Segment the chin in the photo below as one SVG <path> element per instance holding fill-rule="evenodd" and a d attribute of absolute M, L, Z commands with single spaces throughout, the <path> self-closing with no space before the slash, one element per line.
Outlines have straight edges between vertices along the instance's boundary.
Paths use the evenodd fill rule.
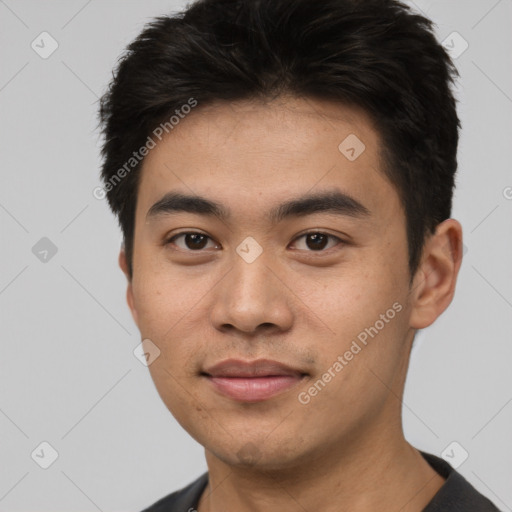
<path fill-rule="evenodd" d="M 233 439 L 227 440 L 220 445 L 211 441 L 206 444 L 201 443 L 210 454 L 224 462 L 227 466 L 242 468 L 264 471 L 282 470 L 288 468 L 292 468 L 302 463 L 300 459 L 307 458 L 307 454 L 297 452 L 297 445 L 292 436 L 286 440 L 281 439 L 265 440 L 267 432 L 261 436 L 261 441 L 239 439 L 235 446 Z"/>

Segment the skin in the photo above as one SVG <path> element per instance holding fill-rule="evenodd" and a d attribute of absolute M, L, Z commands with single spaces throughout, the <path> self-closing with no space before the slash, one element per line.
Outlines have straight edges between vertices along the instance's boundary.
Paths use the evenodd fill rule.
<path fill-rule="evenodd" d="M 462 257 L 462 228 L 455 219 L 446 219 L 426 241 L 420 266 L 410 286 L 405 215 L 396 190 L 379 169 L 379 137 L 369 117 L 361 109 L 327 101 L 281 97 L 266 103 L 245 101 L 199 106 L 147 155 L 142 170 L 136 210 L 132 280 L 128 279 L 127 300 L 143 339 L 150 338 L 162 353 L 148 368 L 163 401 L 182 427 L 204 447 L 210 481 L 200 500 L 199 512 L 325 510 L 421 512 L 445 481 L 404 438 L 401 417 L 401 401 L 414 331 L 432 324 L 451 302 Z M 200 373 L 204 368 L 231 357 L 246 360 L 265 358 L 277 360 L 309 374 L 292 389 L 259 403 L 243 403 L 220 395 Z M 305 194 L 337 189 L 351 196 L 369 209 L 369 215 L 358 217 L 321 212 L 271 223 L 264 214 L 276 205 Z M 150 207 L 170 191 L 199 195 L 223 204 L 232 214 L 227 220 L 186 212 L 146 217 Z M 349 348 L 359 333 L 371 326 L 397 302 L 403 308 L 306 405 L 298 400 Z M 346 158 L 337 147 L 350 134 L 355 134 L 367 147 L 354 162 Z M 254 238 L 264 251 L 253 263 L 247 263 L 235 250 L 248 235 Z M 183 236 L 165 244 L 174 234 L 193 231 L 209 236 L 201 250 Z M 332 235 L 324 249 L 317 250 L 303 234 L 310 231 Z M 118 261 L 128 278 L 126 258 L 122 249 Z"/>

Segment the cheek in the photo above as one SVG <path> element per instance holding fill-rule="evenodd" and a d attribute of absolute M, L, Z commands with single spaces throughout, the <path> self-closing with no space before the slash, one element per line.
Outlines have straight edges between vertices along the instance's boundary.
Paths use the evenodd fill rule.
<path fill-rule="evenodd" d="M 333 404 L 342 399 L 348 407 L 365 409 L 362 403 L 381 400 L 403 360 L 408 323 L 407 294 L 407 276 L 405 272 L 400 276 L 396 274 L 397 266 L 392 267 L 381 261 L 379 266 L 365 265 L 364 270 L 353 270 L 351 274 L 329 279 L 310 299 L 310 305 L 329 328 L 328 339 L 316 341 L 321 359 L 318 378 L 324 375 L 329 381 L 329 370 L 336 375 L 328 386 L 329 390 L 324 394 L 325 405 Z"/>
<path fill-rule="evenodd" d="M 169 295 L 161 284 L 150 275 L 139 274 L 134 281 L 132 286 L 135 306 L 138 315 L 140 332 L 142 336 L 147 338 L 158 337 L 157 335 L 167 324 L 169 328 L 172 324 L 172 318 L 169 317 L 170 304 Z"/>
<path fill-rule="evenodd" d="M 133 284 L 134 300 L 138 314 L 141 339 L 148 339 L 158 347 L 159 355 L 148 367 L 151 377 L 162 400 L 182 425 L 187 419 L 187 411 L 193 411 L 197 404 L 186 384 L 196 372 L 194 338 L 201 336 L 190 322 L 190 318 L 196 311 L 198 299 L 195 293 L 183 293 L 183 287 L 181 283 L 155 272 L 139 273 Z"/>
<path fill-rule="evenodd" d="M 166 380 L 165 369 L 178 378 L 188 378 L 197 371 L 196 364 L 198 344 L 201 340 L 207 339 L 204 319 L 207 315 L 205 308 L 208 290 L 213 286 L 209 279 L 192 278 L 185 272 L 175 273 L 157 271 L 149 265 L 150 271 L 140 272 L 133 282 L 134 303 L 137 310 L 140 331 L 142 339 L 149 339 L 160 349 L 160 355 L 150 369 L 152 373 L 160 368 L 161 372 L 155 375 L 160 380 Z M 179 384 L 168 382 L 173 388 Z"/>
<path fill-rule="evenodd" d="M 178 274 L 173 274 L 149 263 L 145 270 L 138 273 L 134 278 L 132 286 L 135 306 L 137 310 L 142 335 L 149 337 L 153 336 L 160 339 L 165 339 L 174 326 L 180 322 L 189 312 L 200 305 L 200 291 L 189 280 Z"/>
<path fill-rule="evenodd" d="M 354 338 L 364 329 L 374 325 L 386 311 L 392 309 L 395 302 L 402 302 L 404 297 L 404 290 L 397 277 L 391 274 L 388 269 L 381 267 L 370 268 L 366 265 L 365 268 L 351 269 L 350 273 L 341 273 L 327 277 L 323 286 L 316 287 L 315 292 L 308 295 L 307 304 L 329 328 L 328 334 L 335 340 L 347 342 Z M 388 317 L 395 317 L 396 310 L 391 310 Z"/>

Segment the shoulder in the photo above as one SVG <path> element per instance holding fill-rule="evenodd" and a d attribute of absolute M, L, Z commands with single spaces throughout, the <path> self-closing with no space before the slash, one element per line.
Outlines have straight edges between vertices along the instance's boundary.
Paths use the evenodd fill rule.
<path fill-rule="evenodd" d="M 206 472 L 197 479 L 185 487 L 174 492 L 159 500 L 149 507 L 141 512 L 195 512 L 200 497 L 208 482 L 208 473 Z"/>
<path fill-rule="evenodd" d="M 431 466 L 442 476 L 446 479 L 445 483 L 439 490 L 428 505 L 422 512 L 500 512 L 498 508 L 487 498 L 476 490 L 464 477 L 450 466 L 446 461 L 441 458 L 425 452 L 421 452 L 423 456 Z"/>

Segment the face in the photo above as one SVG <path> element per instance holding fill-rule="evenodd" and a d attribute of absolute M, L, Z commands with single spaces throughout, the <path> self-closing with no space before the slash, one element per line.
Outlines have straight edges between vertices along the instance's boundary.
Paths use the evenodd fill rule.
<path fill-rule="evenodd" d="M 256 464 L 263 468 L 284 468 L 343 449 L 346 454 L 358 441 L 373 442 L 392 425 L 398 427 L 400 404 L 394 394 L 401 394 L 412 337 L 408 257 L 405 217 L 397 192 L 380 171 L 378 134 L 364 111 L 330 102 L 282 98 L 269 103 L 242 102 L 198 107 L 149 153 L 143 165 L 137 203 L 133 258 L 133 277 L 128 290 L 129 303 L 143 339 L 149 339 L 161 353 L 148 367 L 160 396 L 177 421 L 210 453 L 228 464 Z M 244 362 L 269 359 L 288 368 L 264 367 L 250 375 L 211 369 L 228 358 Z M 176 194 L 204 199 L 178 201 Z"/>

